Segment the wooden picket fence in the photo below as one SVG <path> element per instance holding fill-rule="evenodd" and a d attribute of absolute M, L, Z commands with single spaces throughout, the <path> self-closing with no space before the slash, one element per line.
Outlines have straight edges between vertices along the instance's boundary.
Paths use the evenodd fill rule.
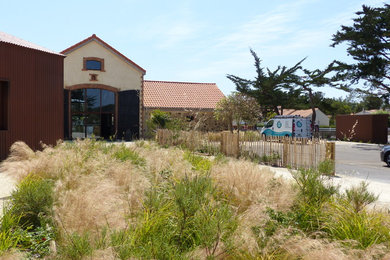
<path fill-rule="evenodd" d="M 317 168 L 321 162 L 327 159 L 335 161 L 335 144 L 326 140 L 317 138 L 302 138 L 280 137 L 263 137 L 254 135 L 251 133 L 247 135 L 244 132 L 242 138 L 240 135 L 240 149 L 241 153 L 252 158 L 257 158 L 259 161 L 276 166 L 296 168 Z"/>
<path fill-rule="evenodd" d="M 175 132 L 164 129 L 157 131 L 157 142 L 161 145 L 172 145 L 185 147 L 193 151 L 197 151 L 212 154 L 220 152 L 228 156 L 237 157 L 241 156 L 250 158 L 261 163 L 280 167 L 303 168 L 317 168 L 322 161 L 327 160 L 335 161 L 335 143 L 322 139 L 315 138 L 311 139 L 305 138 L 277 137 L 271 137 L 263 138 L 258 132 L 252 131 L 237 133 L 224 132 L 220 133 L 205 133 L 193 131 L 188 132 L 182 131 Z"/>

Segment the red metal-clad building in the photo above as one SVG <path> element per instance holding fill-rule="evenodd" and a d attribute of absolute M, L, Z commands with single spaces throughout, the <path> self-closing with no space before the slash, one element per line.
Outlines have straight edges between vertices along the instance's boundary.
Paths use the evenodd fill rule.
<path fill-rule="evenodd" d="M 38 149 L 41 147 L 40 143 L 51 144 L 55 144 L 58 139 L 62 139 L 64 126 L 63 117 L 64 110 L 63 83 L 63 66 L 64 56 L 60 54 L 2 32 L 0 32 L 0 160 L 5 159 L 9 152 L 10 146 L 16 141 L 23 141 L 29 145 L 32 149 Z"/>

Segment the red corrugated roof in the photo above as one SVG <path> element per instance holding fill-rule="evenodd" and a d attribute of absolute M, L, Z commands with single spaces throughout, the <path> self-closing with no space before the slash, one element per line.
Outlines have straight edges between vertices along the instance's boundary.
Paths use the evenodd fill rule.
<path fill-rule="evenodd" d="M 61 53 L 66 55 L 67 54 L 79 48 L 92 41 L 96 41 L 97 42 L 108 49 L 121 58 L 126 62 L 134 66 L 138 69 L 144 74 L 146 73 L 146 70 L 141 67 L 131 60 L 122 54 L 114 48 L 98 37 L 94 34 L 93 35 L 87 38 L 80 42 L 75 44 L 68 48 L 62 51 Z"/>
<path fill-rule="evenodd" d="M 218 87 L 215 83 L 201 83 L 179 82 L 157 81 L 152 81 L 144 80 L 144 106 L 148 108 L 176 108 L 199 109 L 214 109 L 220 100 L 225 97 Z"/>
<path fill-rule="evenodd" d="M 53 51 L 35 44 L 6 33 L 0 31 L 0 42 L 2 42 L 12 44 L 23 47 L 40 51 L 52 54 L 63 56 L 62 54 Z"/>

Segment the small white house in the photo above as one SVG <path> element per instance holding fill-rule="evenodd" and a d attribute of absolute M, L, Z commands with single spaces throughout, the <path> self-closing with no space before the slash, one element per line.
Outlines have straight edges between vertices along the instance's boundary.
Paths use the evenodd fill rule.
<path fill-rule="evenodd" d="M 312 109 L 299 110 L 289 109 L 284 109 L 283 111 L 283 115 L 296 115 L 301 116 L 307 118 L 311 118 L 312 116 Z M 315 124 L 321 126 L 329 126 L 329 119 L 327 115 L 317 108 L 315 108 L 316 114 L 316 120 Z"/>

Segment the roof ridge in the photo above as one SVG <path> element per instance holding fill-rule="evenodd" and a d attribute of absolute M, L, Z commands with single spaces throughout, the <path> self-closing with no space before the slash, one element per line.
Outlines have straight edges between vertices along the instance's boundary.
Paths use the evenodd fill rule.
<path fill-rule="evenodd" d="M 30 41 L 25 40 L 16 36 L 0 31 L 0 42 L 1 42 L 17 46 L 26 48 L 43 52 L 60 56 L 64 56 L 63 54 L 49 49 L 40 45 L 34 43 Z"/>
<path fill-rule="evenodd" d="M 140 70 L 145 74 L 146 72 L 147 71 L 137 64 L 121 53 L 110 45 L 100 38 L 95 34 L 94 34 L 89 37 L 79 42 L 60 52 L 61 54 L 65 54 L 80 46 L 81 46 L 93 40 L 99 41 L 100 43 L 112 51 L 120 57 L 122 58 L 126 61 L 133 65 Z"/>
<path fill-rule="evenodd" d="M 169 83 L 177 83 L 192 84 L 197 84 L 212 85 L 216 85 L 216 83 L 212 83 L 198 82 L 192 82 L 176 81 L 168 81 L 152 80 L 144 80 L 144 82 L 154 82 Z"/>

